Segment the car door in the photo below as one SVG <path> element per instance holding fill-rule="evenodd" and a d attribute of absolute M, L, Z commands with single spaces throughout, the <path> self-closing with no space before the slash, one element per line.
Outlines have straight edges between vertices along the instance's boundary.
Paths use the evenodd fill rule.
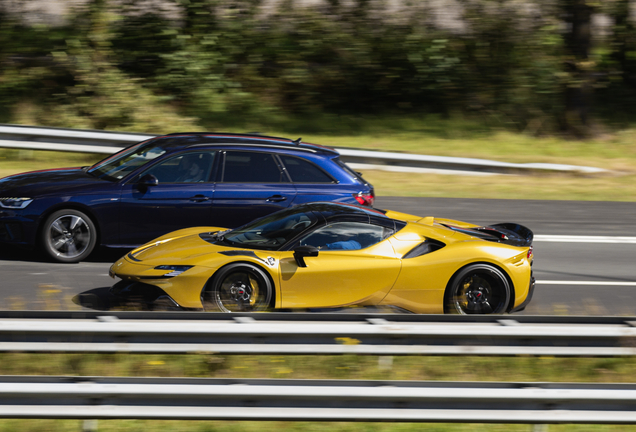
<path fill-rule="evenodd" d="M 120 243 L 126 245 L 138 245 L 171 231 L 192 226 L 209 226 L 214 193 L 214 182 L 212 181 L 216 156 L 215 151 L 192 151 L 167 158 L 145 170 L 123 186 L 121 200 Z M 156 178 L 156 184 L 143 186 L 139 180 Z"/>
<path fill-rule="evenodd" d="M 389 242 L 383 240 L 393 232 L 387 228 L 365 222 L 353 221 L 331 222 L 319 227 L 299 241 L 299 246 L 312 246 L 318 249 L 318 255 L 304 258 L 305 267 L 299 266 L 292 251 L 282 253 L 280 261 L 281 308 L 319 307 L 332 307 L 354 303 L 364 299 L 370 304 L 378 304 L 391 289 L 400 272 L 401 264 Z"/>
<path fill-rule="evenodd" d="M 232 228 L 242 225 L 257 218 L 288 207 L 296 195 L 296 190 L 273 153 L 254 151 L 240 151 L 228 150 L 221 153 L 222 163 L 218 175 L 215 189 L 212 220 L 214 225 Z"/>

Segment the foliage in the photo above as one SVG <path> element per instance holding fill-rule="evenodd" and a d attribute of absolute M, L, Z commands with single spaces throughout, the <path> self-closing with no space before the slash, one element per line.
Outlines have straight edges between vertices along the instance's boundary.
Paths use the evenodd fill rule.
<path fill-rule="evenodd" d="M 636 88 L 636 30 L 629 17 L 630 1 L 552 0 L 445 0 L 442 11 L 438 1 L 332 0 L 310 4 L 289 0 L 276 3 L 244 0 L 123 0 L 116 2 L 93 0 L 73 10 L 65 26 L 30 25 L 25 17 L 7 12 L 0 14 L 0 94 L 6 102 L 0 110 L 0 120 L 58 126 L 147 131 L 206 128 L 211 129 L 248 122 L 270 125 L 283 119 L 333 115 L 436 113 L 446 117 L 464 113 L 488 125 L 537 134 L 578 127 L 568 112 L 574 108 L 585 124 L 588 110 L 598 119 L 614 120 L 608 113 L 631 104 Z M 586 16 L 577 19 L 580 10 L 606 14 L 614 25 L 590 39 L 568 28 L 584 28 Z M 581 56 L 581 48 L 589 45 L 593 49 Z M 587 98 L 593 88 L 597 98 Z"/>

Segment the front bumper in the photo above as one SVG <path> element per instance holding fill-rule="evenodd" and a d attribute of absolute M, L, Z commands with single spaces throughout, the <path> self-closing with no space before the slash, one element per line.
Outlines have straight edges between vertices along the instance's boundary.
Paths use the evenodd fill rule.
<path fill-rule="evenodd" d="M 183 310 L 201 310 L 203 306 L 201 302 L 201 293 L 210 276 L 210 269 L 202 266 L 193 266 L 179 275 L 171 277 L 165 277 L 170 270 L 158 270 L 156 263 L 151 264 L 132 262 L 125 257 L 112 264 L 109 273 L 111 277 L 121 279 L 121 285 L 115 284 L 111 290 L 113 295 L 130 298 L 151 304 L 157 298 L 162 297 L 162 301 L 166 301 Z"/>

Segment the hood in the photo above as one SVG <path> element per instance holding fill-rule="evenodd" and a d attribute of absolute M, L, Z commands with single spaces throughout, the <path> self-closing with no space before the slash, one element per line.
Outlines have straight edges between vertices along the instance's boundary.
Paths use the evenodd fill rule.
<path fill-rule="evenodd" d="M 214 245 L 202 239 L 198 233 L 170 239 L 158 240 L 147 244 L 133 251 L 126 256 L 127 260 L 147 264 L 152 264 L 155 260 L 159 260 L 163 264 L 165 264 L 166 258 L 170 257 L 170 262 L 178 264 L 183 261 L 190 260 L 198 256 L 214 253 L 228 248 Z"/>
<path fill-rule="evenodd" d="M 7 196 L 28 196 L 32 197 L 45 195 L 63 190 L 67 191 L 98 183 L 105 182 L 88 174 L 81 167 L 76 167 L 28 172 L 10 176 L 0 179 L 0 194 Z"/>

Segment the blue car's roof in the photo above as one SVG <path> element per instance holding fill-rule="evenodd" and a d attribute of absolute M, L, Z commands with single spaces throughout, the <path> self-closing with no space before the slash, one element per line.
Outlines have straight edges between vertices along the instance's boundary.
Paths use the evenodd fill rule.
<path fill-rule="evenodd" d="M 301 138 L 294 140 L 278 137 L 265 136 L 253 134 L 221 133 L 199 132 L 184 132 L 170 134 L 153 138 L 147 142 L 155 142 L 158 140 L 172 140 L 169 146 L 174 150 L 200 145 L 231 144 L 263 146 L 284 148 L 338 155 L 338 152 L 332 148 L 315 144 L 305 143 L 301 142 Z"/>

